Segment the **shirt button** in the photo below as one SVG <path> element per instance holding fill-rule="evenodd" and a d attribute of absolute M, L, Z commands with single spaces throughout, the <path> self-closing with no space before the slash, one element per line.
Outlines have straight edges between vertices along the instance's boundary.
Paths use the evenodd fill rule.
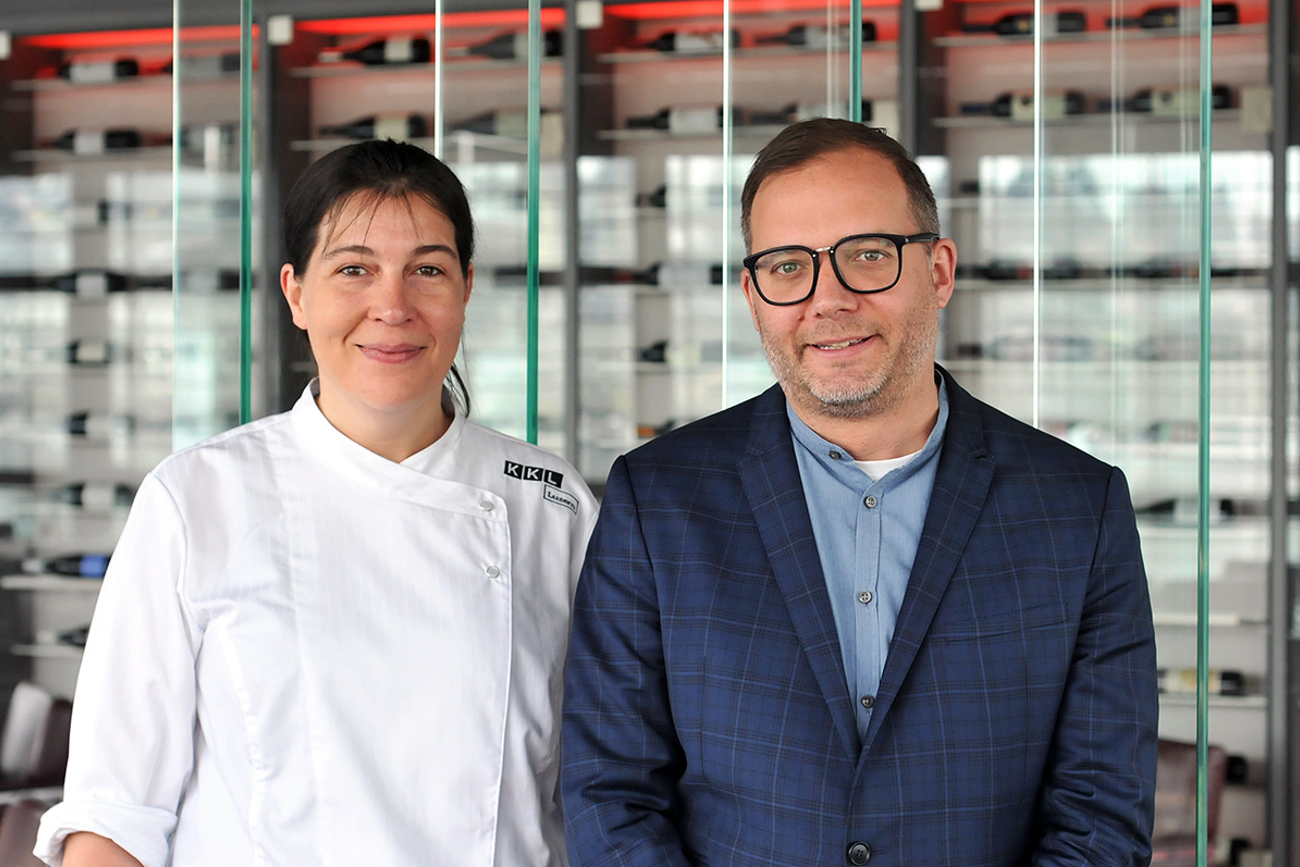
<path fill-rule="evenodd" d="M 870 591 L 864 590 L 858 594 L 858 601 L 862 604 L 866 605 L 872 601 L 873 597 Z"/>
<path fill-rule="evenodd" d="M 489 500 L 485 499 L 480 501 L 479 506 L 481 510 L 485 512 L 489 512 L 493 511 L 494 507 L 494 503 Z"/>
<path fill-rule="evenodd" d="M 869 846 L 862 842 L 855 842 L 850 845 L 847 851 L 847 860 L 850 865 L 855 865 L 855 867 L 860 867 L 867 864 L 871 855 L 871 851 Z"/>
<path fill-rule="evenodd" d="M 831 450 L 829 453 L 829 457 L 833 460 L 839 461 L 843 458 L 842 453 L 836 450 Z"/>
<path fill-rule="evenodd" d="M 878 504 L 878 499 L 873 495 L 867 495 L 863 501 L 865 506 L 869 509 L 874 509 Z"/>
<path fill-rule="evenodd" d="M 498 578 L 501 573 L 499 568 L 495 566 L 488 566 L 485 571 L 488 577 L 494 579 Z"/>
<path fill-rule="evenodd" d="M 866 695 L 861 697 L 860 702 L 863 707 L 867 709 L 873 708 L 875 699 L 873 695 Z"/>

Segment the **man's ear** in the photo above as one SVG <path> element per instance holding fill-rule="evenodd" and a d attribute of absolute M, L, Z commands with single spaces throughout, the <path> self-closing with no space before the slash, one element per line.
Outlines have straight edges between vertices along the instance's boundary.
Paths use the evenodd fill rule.
<path fill-rule="evenodd" d="M 280 284 L 285 298 L 290 308 L 294 324 L 302 330 L 306 331 L 306 317 L 302 305 L 302 286 L 296 277 L 292 264 L 285 263 L 282 267 L 280 274 Z"/>
<path fill-rule="evenodd" d="M 932 278 L 938 308 L 944 308 L 949 302 L 955 287 L 955 273 L 957 258 L 957 251 L 952 239 L 942 238 L 932 243 L 932 262 L 931 266 Z"/>

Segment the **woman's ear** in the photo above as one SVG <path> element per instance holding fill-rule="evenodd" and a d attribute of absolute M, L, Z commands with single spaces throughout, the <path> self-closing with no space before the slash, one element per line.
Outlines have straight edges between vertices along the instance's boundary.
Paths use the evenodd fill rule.
<path fill-rule="evenodd" d="M 280 282 L 283 294 L 290 308 L 294 324 L 302 330 L 306 331 L 306 317 L 302 305 L 302 285 L 296 277 L 295 270 L 291 264 L 286 263 L 282 267 L 280 274 Z"/>

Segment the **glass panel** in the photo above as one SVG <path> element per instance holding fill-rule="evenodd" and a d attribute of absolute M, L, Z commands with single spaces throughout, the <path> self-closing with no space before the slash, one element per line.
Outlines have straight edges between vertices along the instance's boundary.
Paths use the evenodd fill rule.
<path fill-rule="evenodd" d="M 295 129 L 283 129 L 294 150 L 313 159 L 349 140 L 392 135 L 441 153 L 468 189 L 477 226 L 474 285 L 457 367 L 467 375 L 474 419 L 522 438 L 526 433 L 528 192 L 527 127 L 527 10 L 486 8 L 443 15 L 443 53 L 438 56 L 435 14 L 298 20 L 292 45 L 282 49 L 290 78 L 305 83 L 306 114 Z M 541 62 L 540 189 L 539 261 L 541 272 L 539 379 L 539 444 L 563 452 L 565 330 L 562 277 L 565 262 L 564 174 L 560 162 L 564 139 L 562 9 L 546 8 L 540 14 L 545 56 Z M 416 53 L 398 62 L 395 52 L 413 45 Z M 296 399 L 298 389 L 285 388 L 284 400 Z M 279 179 L 286 189 L 292 176 Z"/>
<path fill-rule="evenodd" d="M 1161 737 L 1196 742 L 1198 496 L 1211 503 L 1208 573 L 1212 593 L 1210 741 L 1231 756 L 1228 787 L 1212 786 L 1220 805 L 1211 841 L 1225 857 L 1231 837 L 1264 847 L 1263 775 L 1268 698 L 1260 691 L 1265 671 L 1269 469 L 1269 294 L 1270 169 L 1266 133 L 1249 107 L 1266 78 L 1266 9 L 1263 4 L 1216 4 L 1215 40 L 1213 217 L 1210 416 L 1198 415 L 1201 310 L 1198 271 L 1200 240 L 1199 8 L 1120 3 L 1070 9 L 970 1 L 929 17 L 948 87 L 946 104 L 931 122 L 953 176 L 952 227 L 964 264 L 940 345 L 947 364 L 978 396 L 1123 468 L 1128 478 L 1139 522 L 1155 614 L 1162 687 Z M 1195 812 L 1173 808 L 1176 780 L 1163 765 L 1157 819 L 1157 849 L 1165 859 L 1194 855 Z M 1205 426 L 1212 446 L 1208 492 L 1198 487 L 1198 437 Z"/>
<path fill-rule="evenodd" d="M 849 117 L 848 1 L 733 3 L 668 1 L 606 5 L 601 25 L 584 32 L 584 68 L 595 73 L 582 91 L 583 119 L 590 128 L 582 138 L 583 184 L 579 212 L 584 225 L 601 213 L 613 213 L 623 241 L 615 246 L 583 233 L 581 304 L 579 468 L 592 483 L 602 483 L 614 457 L 653 436 L 753 396 L 773 382 L 739 284 L 739 263 L 745 253 L 739 226 L 741 188 L 755 153 L 786 124 L 810 116 Z M 871 124 L 898 127 L 898 8 L 887 3 L 870 5 L 863 17 L 863 110 Z M 598 178 L 609 201 L 622 197 L 616 211 L 592 195 Z"/>
<path fill-rule="evenodd" d="M 117 539 L 137 484 L 171 446 L 171 168 L 170 29 L 19 36 L 0 66 L 5 103 L 0 146 L 0 474 L 0 588 L 20 590 L 4 608 L 5 636 L 13 653 L 0 654 L 0 693 L 24 676 L 57 695 L 70 697 L 100 575 Z"/>
<path fill-rule="evenodd" d="M 241 62 L 257 66 L 256 52 L 241 58 L 239 3 L 224 4 L 225 24 L 189 27 L 188 19 L 196 10 L 182 6 L 174 35 L 174 127 L 177 140 L 174 169 L 160 184 L 161 193 L 173 199 L 176 217 L 173 237 L 159 232 L 155 241 L 170 259 L 174 254 L 174 296 L 173 447 L 181 449 L 240 423 L 243 341 L 241 337 L 241 207 L 243 200 L 240 139 L 255 107 L 242 105 L 240 80 Z M 250 230 L 260 252 L 262 230 L 255 200 L 248 203 L 257 220 Z M 248 290 L 264 294 L 269 284 L 257 273 Z M 264 403 L 259 393 L 256 402 L 262 415 Z"/>

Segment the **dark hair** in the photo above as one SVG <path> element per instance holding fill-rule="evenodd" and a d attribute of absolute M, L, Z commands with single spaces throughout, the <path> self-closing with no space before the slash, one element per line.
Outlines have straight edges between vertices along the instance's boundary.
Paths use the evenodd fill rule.
<path fill-rule="evenodd" d="M 388 139 L 366 141 L 336 149 L 312 163 L 294 184 L 285 201 L 283 231 L 287 260 L 297 274 L 303 273 L 318 243 L 320 228 L 337 218 L 347 203 L 357 194 L 365 195 L 376 205 L 387 200 L 418 196 L 447 217 L 451 223 L 463 277 L 468 277 L 474 244 L 474 224 L 466 192 L 460 181 L 445 163 L 417 146 Z M 454 363 L 449 372 L 449 387 L 465 414 L 469 414 L 469 394 L 464 380 Z"/>
<path fill-rule="evenodd" d="M 909 203 L 919 232 L 940 232 L 937 204 L 931 188 L 924 174 L 903 146 L 879 129 L 843 119 L 815 118 L 791 125 L 776 135 L 757 155 L 743 187 L 741 201 L 741 228 L 747 252 L 751 252 L 752 232 L 750 222 L 753 202 L 762 183 L 772 175 L 799 168 L 817 158 L 832 153 L 859 148 L 878 154 L 888 160 L 898 172 L 909 194 Z"/>

